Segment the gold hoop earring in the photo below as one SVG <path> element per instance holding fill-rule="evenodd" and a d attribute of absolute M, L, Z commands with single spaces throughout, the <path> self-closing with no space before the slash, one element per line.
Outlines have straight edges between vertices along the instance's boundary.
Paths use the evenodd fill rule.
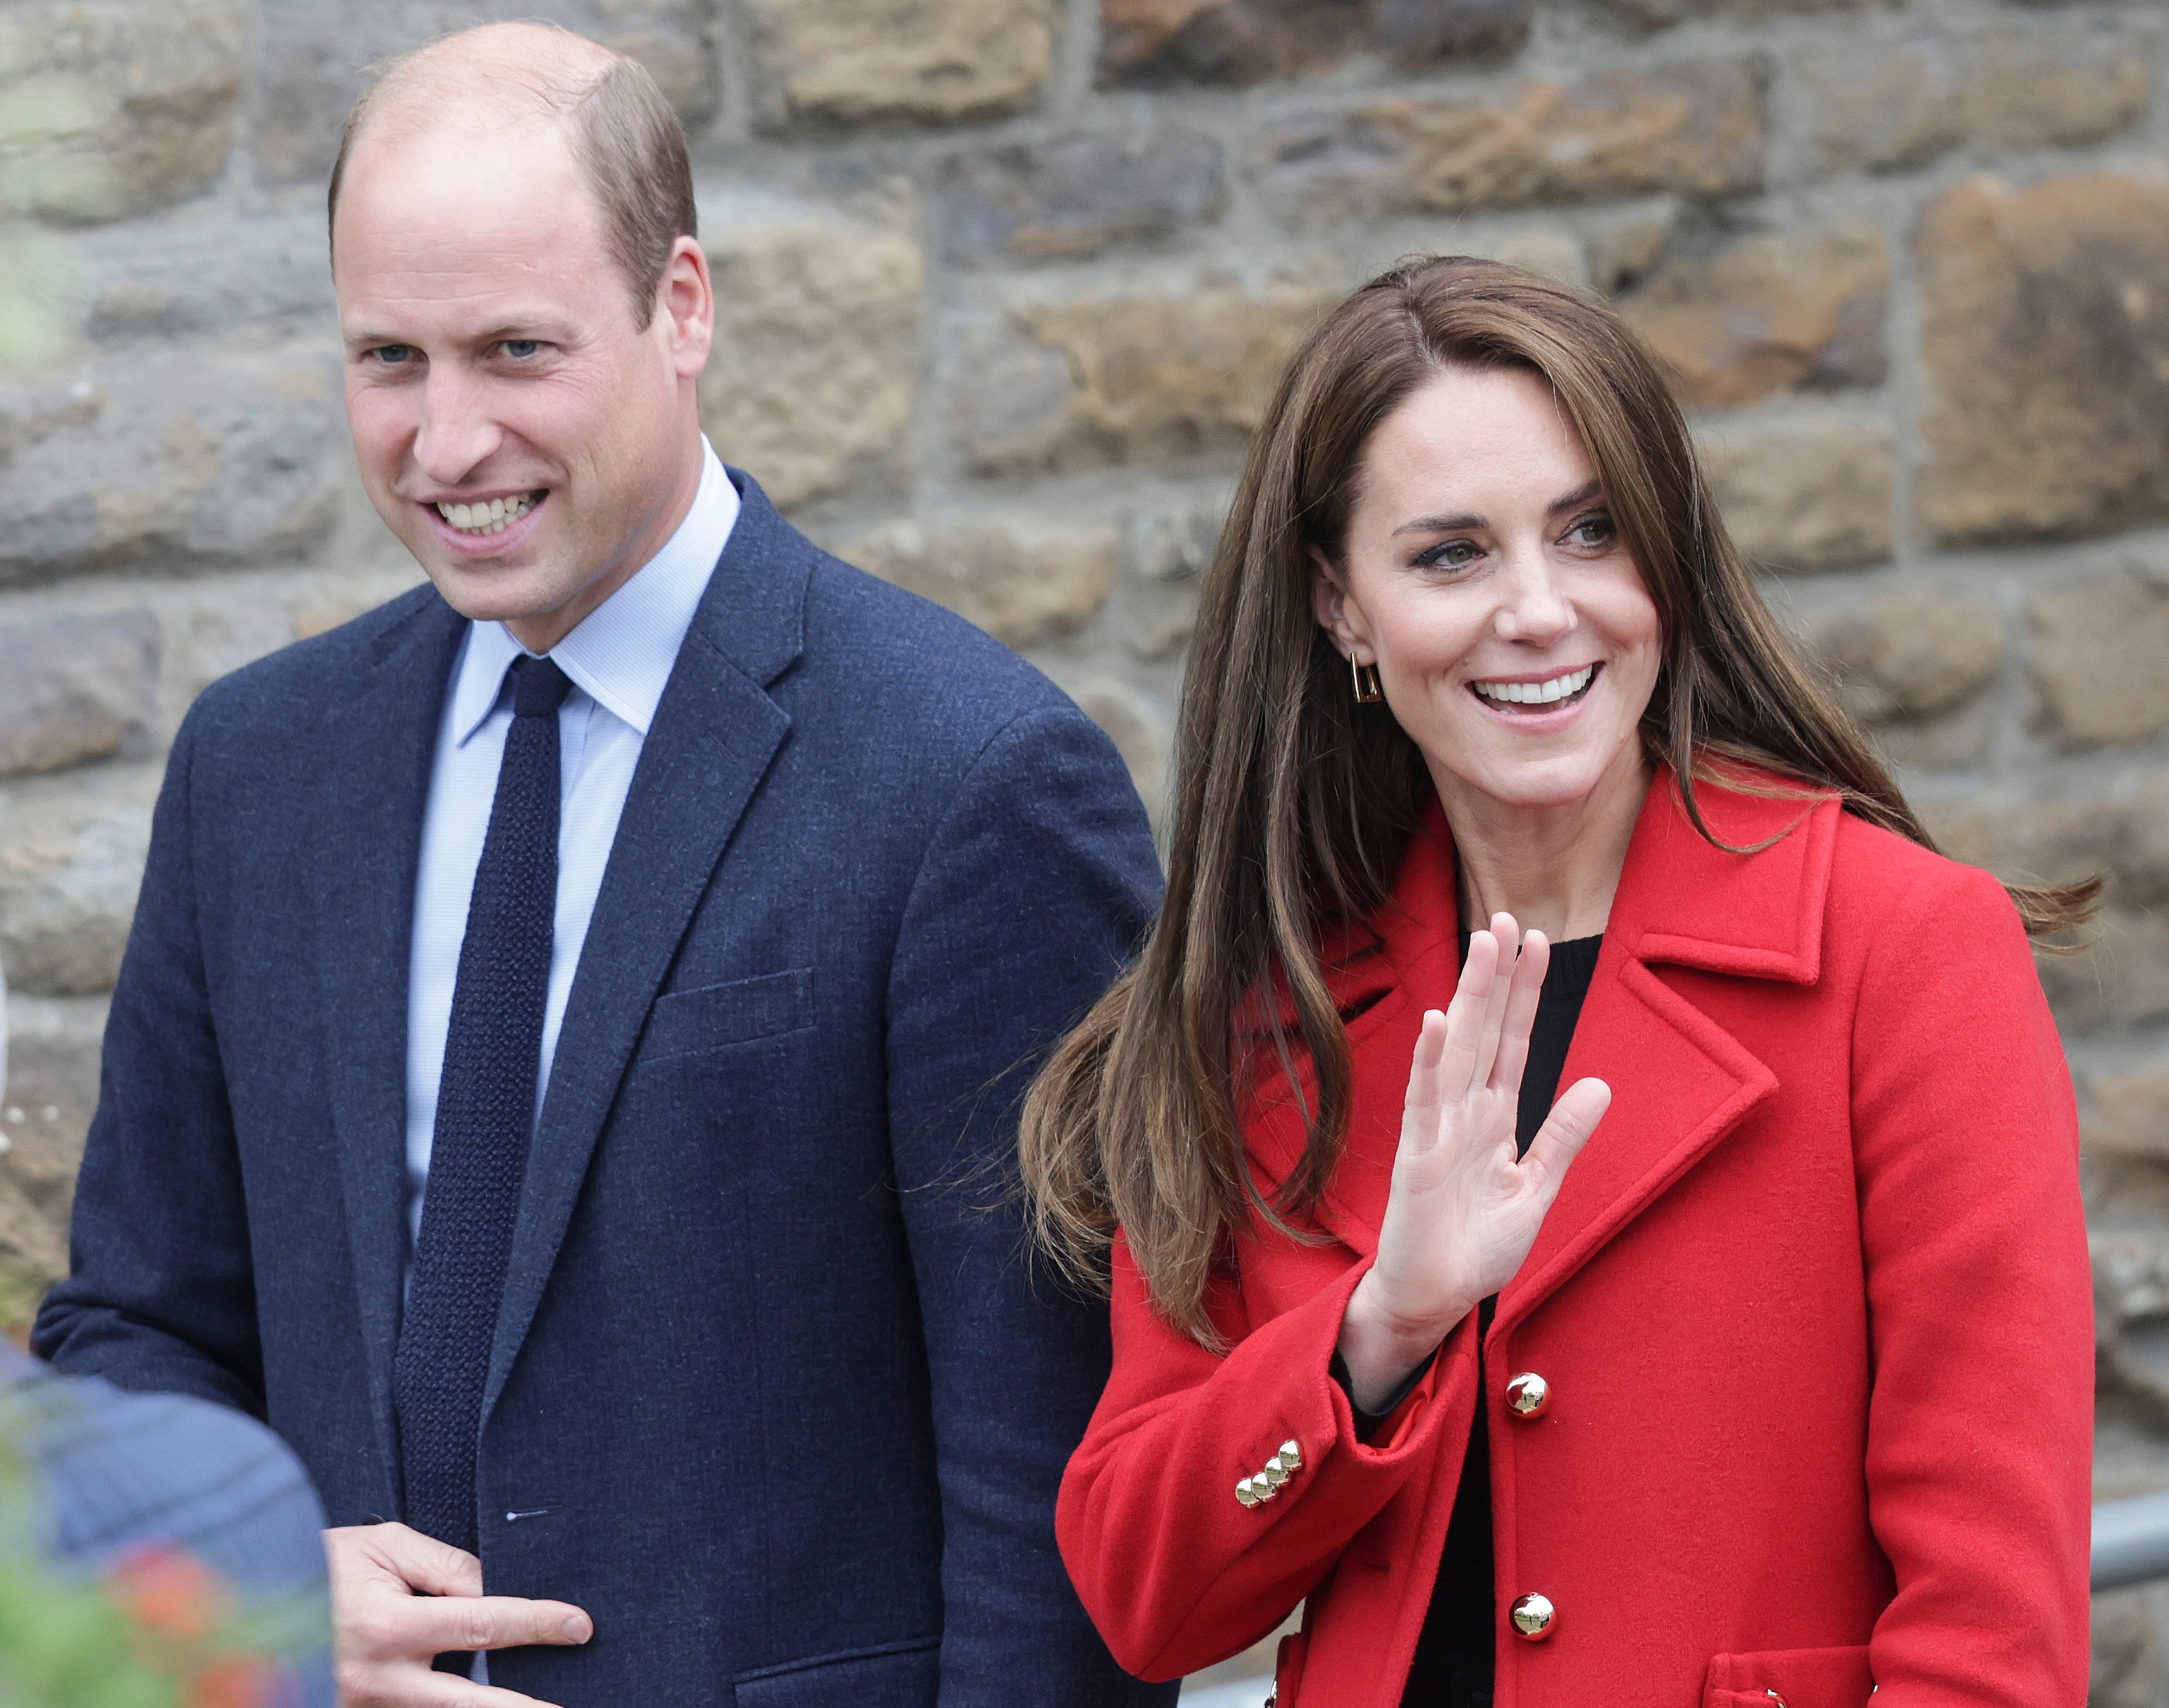
<path fill-rule="evenodd" d="M 1375 663 L 1367 665 L 1358 662 L 1351 656 L 1350 659 L 1355 701 L 1361 705 L 1376 704 L 1383 700 L 1383 685 Z"/>

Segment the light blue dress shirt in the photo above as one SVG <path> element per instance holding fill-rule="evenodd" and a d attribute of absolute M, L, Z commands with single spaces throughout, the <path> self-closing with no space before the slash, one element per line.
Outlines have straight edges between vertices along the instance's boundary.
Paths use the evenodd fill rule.
<path fill-rule="evenodd" d="M 688 515 L 665 546 L 549 653 L 574 685 L 560 710 L 562 795 L 554 937 L 537 1087 L 538 1116 L 573 981 L 634 770 L 681 645 L 738 514 L 739 497 L 704 437 L 702 478 Z M 500 622 L 472 622 L 455 662 L 436 745 L 423 831 L 410 963 L 407 1072 L 407 1156 L 410 1237 L 418 1239 L 450 1014 L 470 898 L 487 832 L 512 710 L 505 677 L 521 647 Z"/>

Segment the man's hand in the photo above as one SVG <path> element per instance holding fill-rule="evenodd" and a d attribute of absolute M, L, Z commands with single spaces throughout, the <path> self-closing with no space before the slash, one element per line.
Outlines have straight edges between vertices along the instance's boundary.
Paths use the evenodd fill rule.
<path fill-rule="evenodd" d="M 441 1652 L 588 1642 L 593 1622 L 581 1609 L 560 1602 L 484 1596 L 480 1561 L 398 1523 L 328 1530 L 324 1533 L 333 1603 L 334 1661 L 340 1708 L 550 1708 L 528 1696 L 431 1670 L 434 1657 Z"/>

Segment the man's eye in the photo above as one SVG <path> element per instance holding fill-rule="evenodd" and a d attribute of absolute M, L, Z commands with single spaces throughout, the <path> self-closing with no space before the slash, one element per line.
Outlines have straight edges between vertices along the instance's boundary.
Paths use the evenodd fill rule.
<path fill-rule="evenodd" d="M 516 360 L 524 360 L 537 354 L 542 347 L 539 341 L 525 339 L 508 339 L 501 342 L 500 348 L 506 355 Z"/>
<path fill-rule="evenodd" d="M 403 364 L 413 359 L 416 353 L 413 347 L 399 344 L 390 344 L 376 348 L 371 354 L 373 358 L 381 364 L 390 365 Z"/>
<path fill-rule="evenodd" d="M 1415 559 L 1418 567 L 1457 568 L 1467 566 L 1482 554 L 1474 542 L 1464 539 L 1445 541 L 1428 548 Z"/>

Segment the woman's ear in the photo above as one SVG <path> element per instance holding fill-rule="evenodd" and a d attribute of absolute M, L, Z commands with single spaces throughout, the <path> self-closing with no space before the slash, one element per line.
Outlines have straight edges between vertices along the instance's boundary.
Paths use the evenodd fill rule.
<path fill-rule="evenodd" d="M 1314 615 L 1319 626 L 1325 630 L 1344 656 L 1362 665 L 1372 662 L 1367 640 L 1361 631 L 1344 571 L 1314 545 L 1306 548 L 1311 573 Z"/>

